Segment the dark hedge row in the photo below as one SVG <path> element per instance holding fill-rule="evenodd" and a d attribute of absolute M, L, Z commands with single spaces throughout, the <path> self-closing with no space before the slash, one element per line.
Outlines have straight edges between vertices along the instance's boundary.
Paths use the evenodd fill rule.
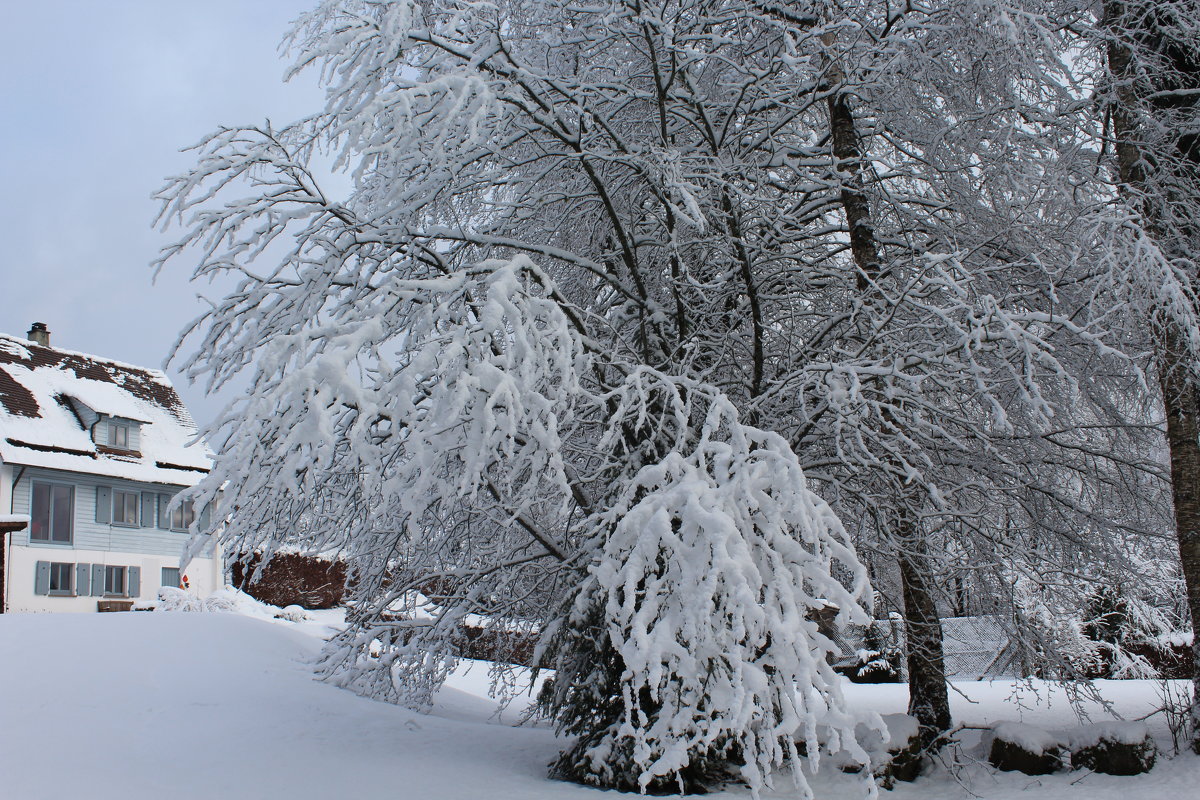
<path fill-rule="evenodd" d="M 236 560 L 232 566 L 232 584 L 262 602 L 282 607 L 296 605 L 310 609 L 326 609 L 340 604 L 344 598 L 347 575 L 346 564 L 342 561 L 323 559 L 305 555 L 289 553 L 276 554 L 266 565 L 258 579 L 250 581 L 263 558 L 258 553 Z"/>

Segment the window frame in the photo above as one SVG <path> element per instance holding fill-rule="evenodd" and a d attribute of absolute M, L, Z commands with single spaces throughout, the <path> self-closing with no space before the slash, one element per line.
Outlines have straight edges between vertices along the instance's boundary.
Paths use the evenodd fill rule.
<path fill-rule="evenodd" d="M 169 512 L 168 526 L 171 531 L 180 532 L 187 532 L 196 518 L 194 505 L 194 501 L 189 499 L 182 502 Z M 177 516 L 179 521 L 183 523 L 182 526 L 176 524 Z"/>
<path fill-rule="evenodd" d="M 47 587 L 47 596 L 76 596 L 76 591 L 75 580 L 76 564 L 72 562 L 50 562 L 50 566 Z M 64 568 L 67 578 L 67 584 L 66 588 L 55 588 L 55 573 L 57 568 Z"/>
<path fill-rule="evenodd" d="M 131 450 L 130 442 L 131 438 L 131 423 L 123 420 L 114 420 L 109 421 L 108 441 L 108 445 L 116 449 L 127 450 Z M 125 441 L 119 445 L 117 442 L 118 430 L 122 435 Z"/>
<path fill-rule="evenodd" d="M 129 592 L 128 567 L 116 565 L 104 565 L 104 574 L 103 597 L 129 597 Z M 110 576 L 120 575 L 121 592 L 117 593 L 110 591 L 110 585 L 112 582 Z"/>
<path fill-rule="evenodd" d="M 28 539 L 31 544 L 42 544 L 68 547 L 73 546 L 75 514 L 75 485 L 53 481 L 33 480 L 30 484 L 30 492 L 29 505 L 31 520 L 29 535 Z M 56 504 L 54 498 L 54 488 L 65 489 L 69 492 L 69 512 L 67 516 L 67 536 L 65 540 L 54 538 L 54 525 Z M 47 538 L 41 538 L 34 535 L 34 527 L 37 521 L 37 515 L 35 509 L 38 486 L 45 486 L 49 491 L 46 515 L 47 525 Z"/>
<path fill-rule="evenodd" d="M 141 492 L 112 487 L 110 494 L 110 524 L 122 527 L 138 527 L 141 501 Z M 132 498 L 133 520 L 117 519 L 118 496 Z M 128 509 L 122 508 L 122 513 Z"/>

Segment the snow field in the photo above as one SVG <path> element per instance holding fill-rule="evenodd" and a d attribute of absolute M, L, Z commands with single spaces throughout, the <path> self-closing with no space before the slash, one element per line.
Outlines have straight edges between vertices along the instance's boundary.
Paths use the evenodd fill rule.
<path fill-rule="evenodd" d="M 0 703 L 5 724 L 0 727 L 0 798 L 7 800 L 57 800 L 64 797 L 195 800 L 383 798 L 398 800 L 599 800 L 596 790 L 547 780 L 546 766 L 562 746 L 547 727 L 512 727 L 521 709 L 511 708 L 498 720 L 487 694 L 487 665 L 477 662 L 457 673 L 439 696 L 433 715 L 422 715 L 370 700 L 312 679 L 311 661 L 336 619 L 337 612 L 310 612 L 310 619 L 297 624 L 225 613 L 160 613 L 0 616 Z M 1074 772 L 1036 778 L 971 766 L 964 773 L 972 792 L 983 798 L 1097 800 L 1195 796 L 1200 757 L 1165 759 L 1148 775 L 1126 778 Z M 953 695 L 955 719 L 974 726 L 1009 720 L 1062 731 L 1078 725 L 1061 691 L 1038 685 L 1042 706 L 1026 691 L 1024 712 L 1015 705 L 1009 682 L 957 684 L 969 698 Z M 934 774 L 880 795 L 891 800 L 969 798 L 968 790 L 947 774 Z M 904 685 L 854 685 L 847 692 L 855 709 L 891 713 L 904 710 Z M 1142 714 L 1156 702 L 1152 683 L 1106 681 L 1102 687 L 1121 714 Z M 817 798 L 837 799 L 858 797 L 858 780 L 825 769 L 811 781 Z M 794 796 L 787 776 L 779 776 L 768 798 Z M 748 791 L 734 787 L 713 797 L 748 797 Z M 978 731 L 965 731 L 967 749 L 979 741 Z M 1162 724 L 1151 718 L 1151 729 L 1164 744 Z"/>

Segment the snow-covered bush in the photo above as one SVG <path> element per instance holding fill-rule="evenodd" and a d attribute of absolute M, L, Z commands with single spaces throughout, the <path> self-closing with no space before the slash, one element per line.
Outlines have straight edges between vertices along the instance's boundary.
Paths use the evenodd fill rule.
<path fill-rule="evenodd" d="M 275 616 L 275 618 L 293 622 L 302 622 L 308 620 L 309 616 L 305 609 L 298 605 L 293 604 L 282 608 Z"/>
<path fill-rule="evenodd" d="M 159 601 L 155 610 L 160 611 L 233 613 L 239 611 L 239 601 L 236 593 L 229 590 L 222 590 L 215 592 L 206 598 L 201 598 L 194 594 L 182 589 L 164 586 L 159 589 L 158 597 Z"/>
<path fill-rule="evenodd" d="M 865 627 L 861 649 L 855 651 L 855 661 L 841 670 L 853 683 L 895 683 L 902 681 L 902 661 L 904 657 L 902 648 L 883 631 L 884 622 L 873 621 Z"/>
<path fill-rule="evenodd" d="M 892 788 L 896 781 L 914 781 L 920 774 L 925 753 L 919 733 L 919 723 L 915 717 L 903 713 L 883 714 L 877 721 L 872 713 L 855 726 L 855 737 L 858 744 L 867 755 L 869 760 L 864 762 L 844 748 L 832 750 L 827 743 L 829 732 L 819 729 L 818 738 L 835 766 L 844 772 L 871 772 L 883 788 Z"/>
<path fill-rule="evenodd" d="M 204 601 L 196 595 L 180 588 L 164 586 L 158 590 L 158 602 L 155 608 L 156 611 L 175 611 L 198 612 L 206 611 Z"/>
<path fill-rule="evenodd" d="M 617 400 L 624 424 L 612 426 L 607 448 L 622 447 L 631 429 L 644 424 L 659 432 L 673 431 L 679 441 L 658 441 L 667 454 L 642 468 L 588 524 L 597 539 L 587 576 L 568 599 L 568 610 L 553 632 L 549 654 L 559 673 L 545 705 L 563 732 L 580 737 L 555 763 L 558 776 L 634 791 L 695 791 L 722 777 L 731 761 L 751 786 L 762 786 L 774 768 L 798 762 L 793 730 L 815 754 L 818 726 L 830 728 L 833 741 L 855 751 L 854 722 L 841 708 L 841 687 L 827 657 L 837 650 L 811 617 L 832 602 L 843 610 L 842 621 L 864 621 L 855 596 L 829 575 L 832 562 L 855 563 L 846 534 L 825 503 L 810 492 L 793 454 L 781 437 L 741 425 L 731 404 L 645 370 L 631 376 Z"/>

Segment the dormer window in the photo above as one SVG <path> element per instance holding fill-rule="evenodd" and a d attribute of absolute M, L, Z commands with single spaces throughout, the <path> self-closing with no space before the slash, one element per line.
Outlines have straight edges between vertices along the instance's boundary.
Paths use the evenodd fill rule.
<path fill-rule="evenodd" d="M 110 453 L 117 454 L 137 454 L 141 448 L 141 425 L 138 421 L 120 417 L 109 417 L 96 428 L 95 439 L 98 444 L 108 448 Z"/>
<path fill-rule="evenodd" d="M 131 449 L 130 444 L 130 424 L 126 422 L 113 420 L 110 424 L 110 430 L 109 445 L 112 447 L 125 450 Z"/>

